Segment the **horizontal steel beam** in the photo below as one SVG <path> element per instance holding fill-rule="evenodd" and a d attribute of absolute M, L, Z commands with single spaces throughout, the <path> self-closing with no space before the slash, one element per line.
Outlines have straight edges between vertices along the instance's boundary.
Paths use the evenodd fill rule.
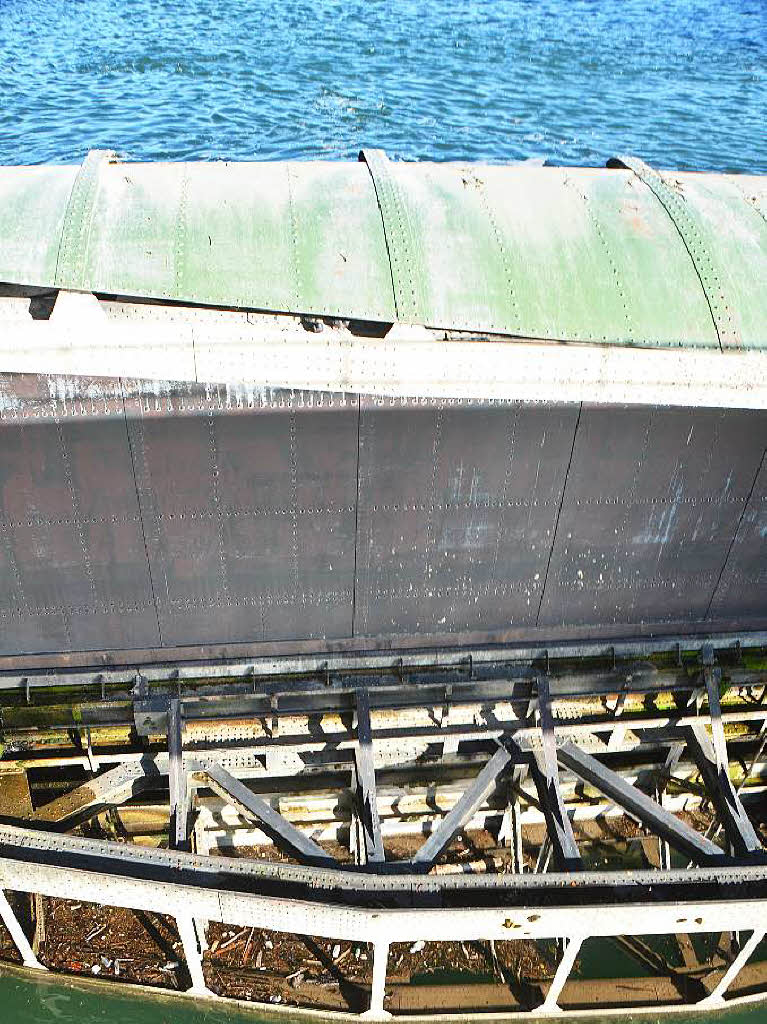
<path fill-rule="evenodd" d="M 0 867 L 6 859 L 56 867 L 64 864 L 102 874 L 104 878 L 136 875 L 162 882 L 182 878 L 199 880 L 201 884 L 219 884 L 234 888 L 240 885 L 250 890 L 275 888 L 286 894 L 305 889 L 331 897 L 336 903 L 369 898 L 378 906 L 390 893 L 415 899 L 440 895 L 446 900 L 470 901 L 472 892 L 480 892 L 485 903 L 491 891 L 505 906 L 537 899 L 554 899 L 558 905 L 576 905 L 590 899 L 603 900 L 606 893 L 624 892 L 626 898 L 652 903 L 668 894 L 668 899 L 702 898 L 710 889 L 720 896 L 723 885 L 744 896 L 767 899 L 767 865 L 731 865 L 665 871 L 639 870 L 623 875 L 610 871 L 552 872 L 546 875 L 523 874 L 519 875 L 422 875 L 406 864 L 387 864 L 391 874 L 366 874 L 361 871 L 235 858 L 206 857 L 187 852 L 137 846 L 0 824 Z"/>
<path fill-rule="evenodd" d="M 27 859 L 3 857 L 0 861 L 0 888 L 168 914 L 317 936 L 363 942 L 445 941 L 446 936 L 471 940 L 539 939 L 566 936 L 608 936 L 626 934 L 675 934 L 683 927 L 686 933 L 753 930 L 764 926 L 764 901 L 759 899 L 699 899 L 645 902 L 607 900 L 585 901 L 575 907 L 529 895 L 523 906 L 489 904 L 466 907 L 431 907 L 417 908 L 342 906 L 316 897 L 295 900 L 282 891 L 267 895 L 213 885 L 202 886 L 200 877 L 190 879 L 177 868 L 176 879 L 161 883 L 138 875 L 105 876 L 102 872 L 76 869 L 64 864 L 51 866 Z"/>
<path fill-rule="evenodd" d="M 262 686 L 265 677 L 312 676 L 330 689 L 345 685 L 342 675 L 356 671 L 388 673 L 399 679 L 421 670 L 455 671 L 467 679 L 473 671 L 479 675 L 488 666 L 507 668 L 543 665 L 557 660 L 600 659 L 628 661 L 652 655 L 702 651 L 707 644 L 713 646 L 721 660 L 721 653 L 736 657 L 739 651 L 767 647 L 767 631 L 700 634 L 680 633 L 662 637 L 628 639 L 620 636 L 608 641 L 563 641 L 553 638 L 549 643 L 505 644 L 499 653 L 499 647 L 476 645 L 424 651 L 404 650 L 400 653 L 335 653 L 274 656 L 260 655 L 255 647 L 252 652 L 222 656 L 220 647 L 206 655 L 206 648 L 189 648 L 71 653 L 67 655 L 30 655 L 0 658 L 0 690 L 32 690 L 39 687 L 133 687 L 138 676 L 148 683 L 182 684 L 190 680 L 230 680 L 236 677 Z M 233 651 L 242 651 L 246 645 L 233 645 Z M 556 681 L 552 673 L 552 690 Z"/>

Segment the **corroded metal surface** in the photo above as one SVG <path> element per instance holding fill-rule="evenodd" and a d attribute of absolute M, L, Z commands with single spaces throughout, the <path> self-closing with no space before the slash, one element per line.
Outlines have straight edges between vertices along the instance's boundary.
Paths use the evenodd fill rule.
<path fill-rule="evenodd" d="M 353 395 L 8 375 L 0 378 L 0 561 L 0 651 L 4 654 L 150 648 L 311 641 L 319 648 L 363 638 L 377 646 L 406 646 L 439 638 L 506 637 L 513 631 L 564 639 L 575 629 L 590 637 L 670 632 L 677 622 L 694 629 L 765 629 L 765 467 L 767 412 L 694 409 L 604 408 L 500 402 L 370 399 Z"/>

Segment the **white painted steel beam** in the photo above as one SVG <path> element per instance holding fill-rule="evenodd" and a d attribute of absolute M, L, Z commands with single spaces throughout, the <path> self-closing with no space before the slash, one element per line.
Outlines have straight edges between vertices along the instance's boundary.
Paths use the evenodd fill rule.
<path fill-rule="evenodd" d="M 556 970 L 555 975 L 547 992 L 543 1003 L 533 1013 L 547 1015 L 554 1013 L 558 1010 L 558 1002 L 562 991 L 572 971 L 578 953 L 583 943 L 583 937 L 575 935 L 566 939 L 566 944 L 562 958 Z"/>
<path fill-rule="evenodd" d="M 392 1016 L 384 1007 L 386 977 L 389 955 L 389 942 L 384 942 L 373 943 L 373 971 L 370 1006 L 368 1010 L 361 1015 L 364 1019 L 373 1020 L 385 1020 Z"/>
<path fill-rule="evenodd" d="M 104 320 L 82 312 L 78 319 L 7 322 L 0 338 L 0 372 L 100 376 L 165 381 L 194 381 L 252 388 L 261 386 L 362 393 L 398 397 L 497 398 L 532 401 L 767 409 L 767 353 L 758 350 L 662 349 L 490 339 L 480 342 L 436 340 L 427 332 L 392 335 L 383 339 L 361 338 L 330 331 L 315 339 L 299 329 L 269 329 L 262 324 L 227 323 L 227 314 L 221 314 L 221 322 L 202 325 L 176 321 L 167 325 Z"/>
<path fill-rule="evenodd" d="M 36 956 L 4 892 L 0 888 L 0 918 L 8 931 L 22 958 L 23 966 L 42 970 L 46 969 Z"/>
<path fill-rule="evenodd" d="M 764 928 L 755 930 L 748 940 L 743 946 L 720 980 L 710 994 L 696 1004 L 696 1009 L 707 1007 L 715 1008 L 724 1005 L 724 996 L 727 990 L 750 958 L 766 934 Z"/>
<path fill-rule="evenodd" d="M 210 995 L 204 976 L 201 951 L 199 947 L 195 919 L 190 915 L 180 913 L 174 916 L 182 944 L 185 960 L 191 981 L 190 993 L 205 996 Z"/>
<path fill-rule="evenodd" d="M 463 908 L 368 908 L 336 905 L 327 902 L 256 895 L 251 892 L 171 882 L 59 866 L 55 867 L 5 856 L 0 861 L 0 888 L 143 910 L 174 916 L 187 916 L 236 925 L 371 943 L 430 941 L 444 941 L 446 937 L 459 937 L 465 941 L 553 938 L 584 935 L 605 937 L 626 934 L 665 934 L 764 930 L 764 902 L 755 898 L 677 901 L 660 903 L 588 903 L 567 907 L 538 902 L 533 891 L 525 907 L 482 906 Z"/>

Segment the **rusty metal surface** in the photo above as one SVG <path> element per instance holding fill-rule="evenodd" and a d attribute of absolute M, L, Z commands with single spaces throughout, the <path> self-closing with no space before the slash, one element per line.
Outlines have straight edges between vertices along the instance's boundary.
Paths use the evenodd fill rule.
<path fill-rule="evenodd" d="M 270 643 L 275 650 L 407 647 L 449 641 L 456 643 L 652 635 L 666 632 L 758 629 L 767 626 L 765 529 L 767 413 L 694 409 L 602 408 L 493 402 L 376 399 L 327 394 L 0 375 L 0 655 L 96 651 L 196 651 L 203 657 Z"/>

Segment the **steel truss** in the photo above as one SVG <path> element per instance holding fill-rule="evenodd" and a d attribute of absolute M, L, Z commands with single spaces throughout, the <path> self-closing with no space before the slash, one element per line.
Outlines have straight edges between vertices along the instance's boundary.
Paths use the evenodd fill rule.
<path fill-rule="evenodd" d="M 642 935 L 688 936 L 719 931 L 738 936 L 725 963 L 701 978 L 694 1002 L 700 1008 L 720 1006 L 764 936 L 767 922 L 767 854 L 755 824 L 764 813 L 767 670 L 753 646 L 715 639 L 545 652 L 481 650 L 413 656 L 407 665 L 383 655 L 229 665 L 109 673 L 8 677 L 0 681 L 7 748 L 0 773 L 27 771 L 32 783 L 39 768 L 86 768 L 90 778 L 0 826 L 0 884 L 2 890 L 65 898 L 171 915 L 177 923 L 194 995 L 210 997 L 203 961 L 206 921 L 372 944 L 374 953 L 368 1017 L 384 1018 L 389 950 L 393 942 L 560 940 L 559 965 L 526 1012 L 513 1008 L 503 1016 L 547 1015 L 567 1006 L 566 986 L 584 941 L 619 936 L 636 957 L 653 962 Z M 168 806 L 168 850 L 71 835 L 72 828 L 109 808 L 136 809 L 153 794 Z M 613 816 L 635 821 L 646 867 L 595 870 L 583 840 L 583 823 Z M 501 870 L 449 861 L 455 837 L 479 827 L 492 834 L 509 856 Z M 27 967 L 43 967 L 8 899 L 0 892 L 0 914 Z M 289 860 L 211 857 L 209 847 L 240 842 L 278 847 Z M 406 834 L 423 837 L 405 860 L 387 857 L 387 838 Z M 73 750 L 33 746 L 44 732 L 74 738 Z M 704 833 L 680 812 L 711 805 L 714 813 Z M 322 843 L 346 837 L 353 862 L 341 863 Z M 523 829 L 542 832 L 534 859 L 523 848 Z M 304 804 L 303 816 L 290 806 L 292 797 Z"/>

